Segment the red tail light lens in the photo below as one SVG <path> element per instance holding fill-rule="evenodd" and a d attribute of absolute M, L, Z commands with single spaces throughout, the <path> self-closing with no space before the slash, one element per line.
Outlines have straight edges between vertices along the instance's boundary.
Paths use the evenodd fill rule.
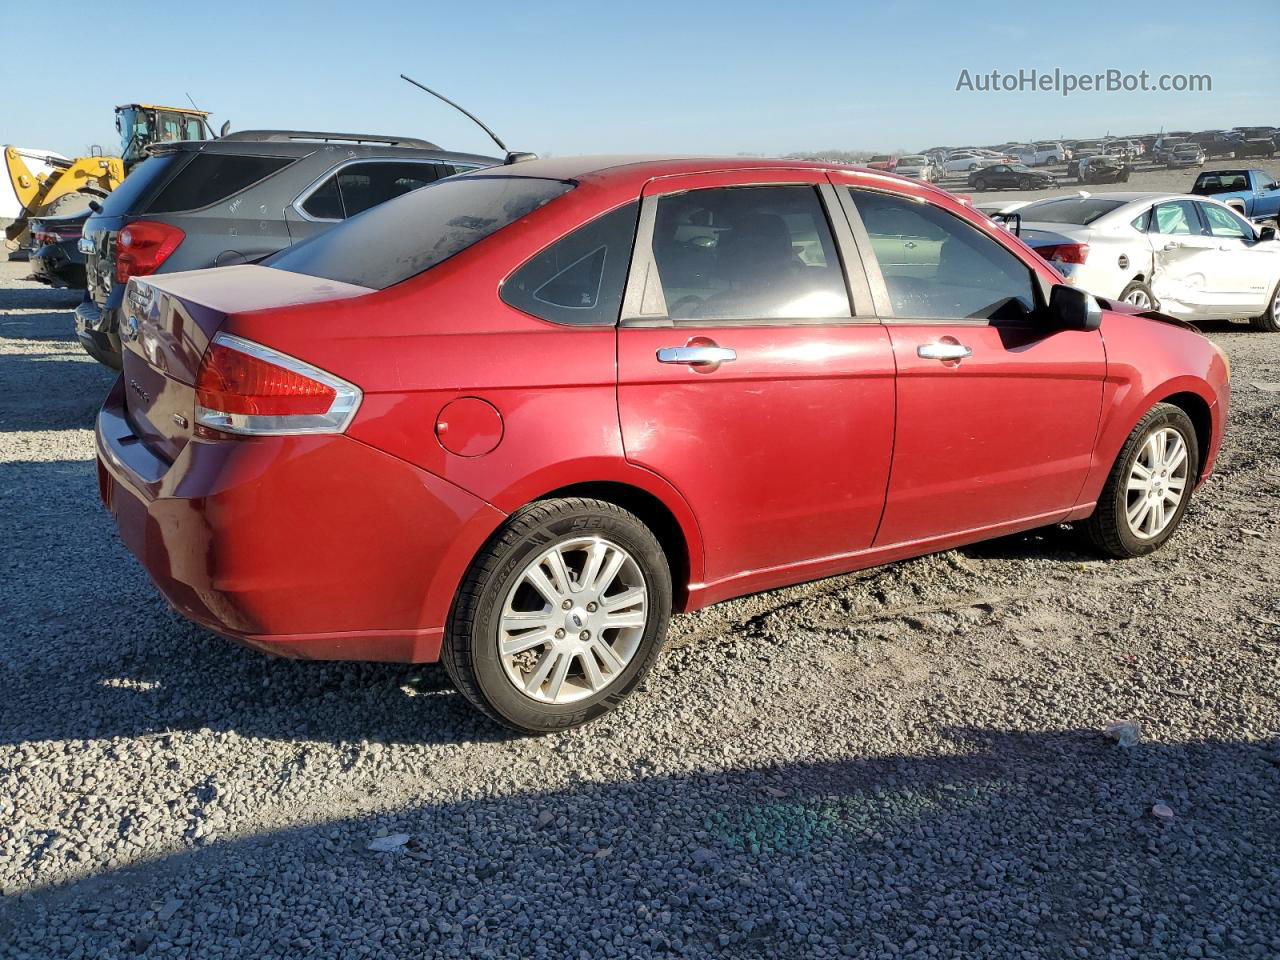
<path fill-rule="evenodd" d="M 1089 244 L 1068 244 L 1051 245 L 1037 248 L 1037 252 L 1047 261 L 1066 264 L 1085 264 L 1089 251 Z"/>
<path fill-rule="evenodd" d="M 184 231 L 171 225 L 145 221 L 136 221 L 123 228 L 117 236 L 116 251 L 115 276 L 117 282 L 126 283 L 130 277 L 153 274 L 177 248 L 185 237 Z"/>
<path fill-rule="evenodd" d="M 219 333 L 203 356 L 196 378 L 196 423 L 223 432 L 252 435 L 271 435 L 341 433 L 352 420 L 362 398 L 361 390 L 350 383 L 292 357 L 244 339 Z"/>

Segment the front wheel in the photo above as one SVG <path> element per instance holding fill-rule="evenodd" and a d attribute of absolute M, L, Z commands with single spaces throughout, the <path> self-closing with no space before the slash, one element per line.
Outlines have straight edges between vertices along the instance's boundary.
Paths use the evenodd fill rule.
<path fill-rule="evenodd" d="M 977 178 L 974 182 L 975 189 L 981 192 L 987 190 L 987 181 L 983 178 Z"/>
<path fill-rule="evenodd" d="M 1094 513 L 1083 523 L 1084 531 L 1100 551 L 1116 558 L 1137 557 L 1154 551 L 1170 538 L 1181 522 L 1189 503 L 1197 474 L 1200 454 L 1194 428 L 1187 414 L 1177 406 L 1161 403 L 1152 408 L 1136 425 L 1121 450 L 1107 480 Z"/>
<path fill-rule="evenodd" d="M 442 650 L 442 662 L 460 692 L 481 711 L 501 723 L 527 733 L 553 732 L 580 725 L 612 709 L 640 684 L 654 662 L 666 632 L 671 609 L 671 577 L 665 555 L 653 534 L 636 516 L 611 503 L 582 497 L 539 501 L 513 514 L 476 557 L 457 595 Z"/>
<path fill-rule="evenodd" d="M 1256 330 L 1264 332 L 1280 332 L 1280 281 L 1274 289 L 1268 306 L 1265 312 L 1251 321 L 1251 326 Z"/>

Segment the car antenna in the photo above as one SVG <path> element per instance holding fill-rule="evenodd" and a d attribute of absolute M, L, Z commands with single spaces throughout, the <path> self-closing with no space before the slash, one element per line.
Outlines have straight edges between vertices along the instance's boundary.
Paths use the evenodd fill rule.
<path fill-rule="evenodd" d="M 473 114 L 450 99 L 402 73 L 400 78 L 430 94 L 461 112 L 483 129 L 486 133 L 505 154 L 504 164 L 508 165 L 526 160 L 537 159 L 537 153 L 510 151 L 506 145 L 489 127 Z"/>

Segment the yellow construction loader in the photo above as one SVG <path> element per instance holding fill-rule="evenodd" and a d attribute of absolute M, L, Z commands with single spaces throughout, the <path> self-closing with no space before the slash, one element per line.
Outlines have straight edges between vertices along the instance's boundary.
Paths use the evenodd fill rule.
<path fill-rule="evenodd" d="M 55 153 L 9 146 L 4 147 L 4 170 L 17 208 L 1 216 L 15 215 L 5 231 L 7 245 L 14 250 L 23 241 L 29 218 L 70 213 L 85 209 L 93 200 L 103 198 L 122 182 L 128 170 L 146 157 L 146 147 L 155 142 L 208 139 L 213 137 L 207 121 L 208 113 L 198 110 L 135 103 L 116 106 L 116 126 L 121 138 L 121 156 L 97 155 L 67 158 Z M 8 193 L 4 180 L 0 178 L 0 196 Z"/>

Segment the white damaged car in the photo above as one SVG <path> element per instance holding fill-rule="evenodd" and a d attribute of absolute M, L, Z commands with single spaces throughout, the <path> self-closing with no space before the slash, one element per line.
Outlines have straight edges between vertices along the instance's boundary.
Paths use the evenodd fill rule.
<path fill-rule="evenodd" d="M 1019 236 L 1064 275 L 1070 283 L 1104 298 L 1119 300 L 1141 308 L 1154 308 L 1184 320 L 1249 319 L 1256 329 L 1280 333 L 1280 244 L 1272 227 L 1256 228 L 1223 203 L 1204 197 L 1176 194 L 1122 192 L 1091 194 L 1084 192 L 1034 201 L 1016 210 Z"/>

